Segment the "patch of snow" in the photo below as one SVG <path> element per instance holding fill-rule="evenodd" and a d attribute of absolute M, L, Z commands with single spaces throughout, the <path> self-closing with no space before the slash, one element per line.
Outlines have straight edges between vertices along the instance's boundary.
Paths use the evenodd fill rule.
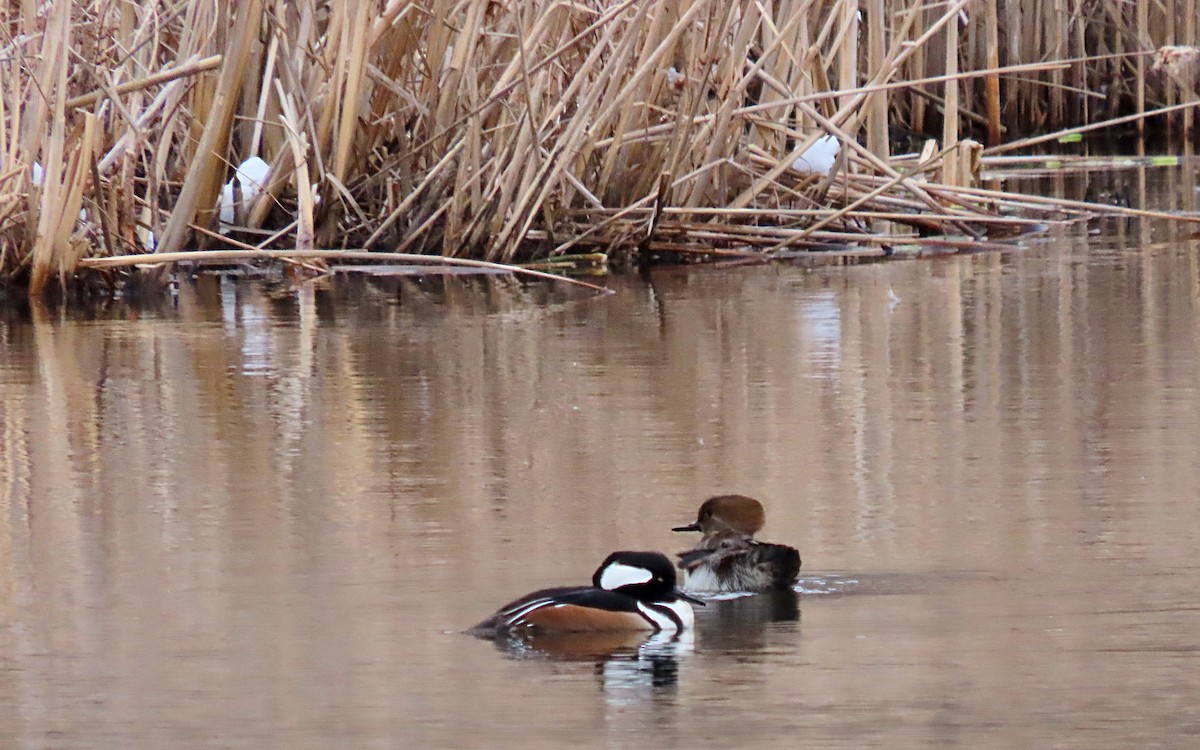
<path fill-rule="evenodd" d="M 820 138 L 794 161 L 792 166 L 797 172 L 828 175 L 832 169 L 841 148 L 841 142 L 833 135 L 825 135 Z"/>
<path fill-rule="evenodd" d="M 270 165 L 259 157 L 255 156 L 244 161 L 236 170 L 234 178 L 222 188 L 219 217 L 219 232 L 225 235 L 233 229 L 240 213 L 250 206 L 265 187 L 270 171 Z M 235 180 L 237 184 L 235 195 Z"/>
<path fill-rule="evenodd" d="M 154 232 L 144 227 L 139 227 L 136 232 L 145 252 L 152 253 L 156 251 L 157 245 L 157 239 Z"/>

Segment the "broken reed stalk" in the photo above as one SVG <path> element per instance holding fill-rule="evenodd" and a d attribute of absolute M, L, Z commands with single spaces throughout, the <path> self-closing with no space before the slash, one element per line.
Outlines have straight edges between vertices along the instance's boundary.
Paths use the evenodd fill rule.
<path fill-rule="evenodd" d="M 944 38 L 945 54 L 945 72 L 950 78 L 945 85 L 942 139 L 941 144 L 944 163 L 942 172 L 944 180 L 953 184 L 959 175 L 957 146 L 959 138 L 959 82 L 958 75 L 959 40 L 957 23 L 950 23 L 945 26 L 946 33 Z"/>
<path fill-rule="evenodd" d="M 986 149 L 984 153 L 988 156 L 1059 140 L 1070 135 L 1112 128 L 1130 122 L 1138 122 L 1140 127 L 1147 118 L 1156 116 L 1165 115 L 1184 110 L 1190 110 L 1200 105 L 1200 101 L 1194 100 L 1183 103 L 1159 108 L 1148 112 L 1136 113 L 1099 122 L 1065 129 L 1004 144 Z"/>
<path fill-rule="evenodd" d="M 985 94 L 987 125 L 987 146 L 996 146 L 1000 144 L 1002 131 L 1001 118 L 1000 77 L 998 73 L 989 73 L 985 79 Z M 985 38 L 987 69 L 999 68 L 999 20 L 997 6 L 998 0 L 985 0 Z"/>
<path fill-rule="evenodd" d="M 1196 39 L 1196 32 L 1197 10 L 1195 0 L 1185 0 L 1183 12 L 1183 39 L 1190 43 Z M 1196 98 L 1195 83 L 1198 77 L 1194 68 L 1189 67 L 1186 77 L 1188 90 L 1186 96 L 1190 99 Z M 1184 133 L 1190 135 L 1193 128 L 1195 112 L 1190 108 L 1184 110 Z"/>
<path fill-rule="evenodd" d="M 1136 74 L 1135 87 L 1136 105 L 1135 114 L 1140 116 L 1136 119 L 1136 125 L 1139 137 L 1145 134 L 1145 120 L 1142 116 L 1146 111 L 1146 62 L 1144 57 L 1138 57 L 1136 63 Z M 1138 44 L 1149 46 L 1149 3 L 1137 3 L 1136 8 L 1136 36 Z"/>
<path fill-rule="evenodd" d="M 227 263 L 239 261 L 288 260 L 318 259 L 323 260 L 339 260 L 398 261 L 433 266 L 440 265 L 495 270 L 565 283 L 605 294 L 616 293 L 610 289 L 578 280 L 519 266 L 467 259 L 438 257 L 426 255 L 358 250 L 261 250 L 248 248 L 235 250 L 183 251 L 168 253 L 148 253 L 113 257 L 80 259 L 79 266 L 100 270 L 140 266 L 155 266 L 187 262 L 204 264 L 209 263 Z"/>
<path fill-rule="evenodd" d="M 932 179 L 963 180 L 955 140 L 985 137 L 994 152 L 1039 143 L 1035 139 L 998 143 L 1009 134 L 1051 129 L 1058 135 L 1122 123 L 1125 114 L 1171 114 L 1166 98 L 1195 88 L 1189 70 L 1172 79 L 1144 63 L 1147 54 L 1195 28 L 1195 0 L 1153 5 L 1029 0 L 955 0 L 939 6 L 890 0 L 778 1 L 737 0 L 476 3 L 453 0 L 177 2 L 169 1 L 52 0 L 0 6 L 0 155 L 0 281 L 24 283 L 35 293 L 74 269 L 79 252 L 137 253 L 221 241 L 194 229 L 211 226 L 233 167 L 256 155 L 271 165 L 267 183 L 234 212 L 254 229 L 266 229 L 272 249 L 359 246 L 505 261 L 565 252 L 577 244 L 624 249 L 733 247 L 757 230 L 778 224 L 791 239 L 846 234 L 871 245 L 894 221 L 930 231 L 984 236 L 1024 202 L 969 196 L 896 170 L 889 127 L 942 132 Z M 829 173 L 804 174 L 794 166 L 811 148 L 829 148 L 831 135 L 843 150 Z M 1090 102 L 1104 99 L 1104 124 L 1088 125 Z"/>
<path fill-rule="evenodd" d="M 888 94 L 882 91 L 873 94 L 867 98 L 867 147 L 874 154 L 886 162 L 890 155 L 890 139 L 888 131 Z M 882 23 L 868 24 L 868 60 L 867 69 L 872 80 L 890 77 L 885 73 L 886 57 L 886 28 Z M 885 0 L 868 0 L 868 17 L 883 17 L 885 13 Z"/>
<path fill-rule="evenodd" d="M 65 102 L 65 109 L 69 110 L 91 106 L 104 97 L 120 97 L 135 91 L 165 84 L 177 79 L 192 76 L 218 68 L 222 61 L 222 56 L 218 54 L 198 60 L 185 61 L 179 66 L 166 69 L 140 79 L 127 82 L 111 88 L 98 89 L 89 93 L 71 98 Z"/>
<path fill-rule="evenodd" d="M 72 179 L 64 163 L 66 144 L 64 104 L 68 78 L 68 53 L 71 41 L 70 4 L 64 0 L 59 0 L 51 6 L 43 39 L 42 62 L 39 70 L 38 83 L 52 103 L 50 118 L 52 123 L 45 152 L 44 180 L 31 256 L 32 264 L 29 283 L 30 293 L 35 296 L 44 293 L 56 261 L 61 270 L 67 251 L 66 245 L 70 239 L 69 227 L 65 218 L 70 202 L 68 195 L 72 190 Z M 67 236 L 62 232 L 65 224 L 67 228 Z"/>

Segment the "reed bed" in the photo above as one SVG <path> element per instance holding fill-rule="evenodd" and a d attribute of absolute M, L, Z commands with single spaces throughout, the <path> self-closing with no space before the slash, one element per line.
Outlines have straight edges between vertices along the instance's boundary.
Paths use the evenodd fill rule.
<path fill-rule="evenodd" d="M 602 251 L 608 257 L 667 258 L 830 251 L 887 255 L 905 248 L 971 248 L 1051 220 L 1072 218 L 1097 207 L 1061 205 L 978 189 L 981 146 L 1020 147 L 1022 134 L 1095 124 L 1164 107 L 1189 127 L 1196 55 L 1194 39 L 1196 0 L 1159 5 L 1098 0 L 958 0 L 927 4 L 894 0 L 510 0 L 377 0 L 370 2 L 299 0 L 25 0 L 0 6 L 0 278 L 37 294 L 88 269 L 100 274 L 179 251 L 219 247 L 242 253 L 352 249 L 461 258 L 504 264 Z M 234 178 L 236 166 L 261 158 L 265 176 Z M 918 135 L 914 154 L 898 159 L 898 133 Z M 799 169 L 823 149 L 828 165 Z"/>

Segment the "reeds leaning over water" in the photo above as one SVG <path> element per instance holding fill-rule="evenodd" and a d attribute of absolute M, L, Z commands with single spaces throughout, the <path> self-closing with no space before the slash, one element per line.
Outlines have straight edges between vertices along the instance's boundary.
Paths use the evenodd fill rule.
<path fill-rule="evenodd" d="M 1170 5 L 974 0 L 925 5 L 884 0 L 815 0 L 413 1 L 215 0 L 204 2 L 25 1 L 0 7 L 0 279 L 26 281 L 34 294 L 76 270 L 87 257 L 175 251 L 212 243 L 223 191 L 238 163 L 258 156 L 271 166 L 266 184 L 228 188 L 224 198 L 230 221 L 248 229 L 237 240 L 251 247 L 308 249 L 350 247 L 463 256 L 501 263 L 596 248 L 674 254 L 800 250 L 850 243 L 881 250 L 930 234 L 949 247 L 980 240 L 1020 221 L 1000 214 L 1006 196 L 967 192 L 980 150 L 961 135 L 996 141 L 1024 131 L 1067 126 L 1191 97 L 1191 76 L 1157 73 L 1146 57 L 1156 46 L 1194 39 L 1195 0 Z M 895 162 L 890 151 L 896 129 L 941 134 L 920 159 Z M 832 163 L 802 172 L 800 157 Z"/>

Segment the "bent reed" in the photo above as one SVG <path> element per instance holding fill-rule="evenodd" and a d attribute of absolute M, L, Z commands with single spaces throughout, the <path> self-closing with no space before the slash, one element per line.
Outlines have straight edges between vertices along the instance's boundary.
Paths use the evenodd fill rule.
<path fill-rule="evenodd" d="M 91 270 L 154 261 L 143 255 L 209 247 L 306 251 L 341 247 L 506 263 L 599 252 L 646 258 L 841 251 L 846 256 L 882 256 L 903 248 L 940 252 L 980 247 L 1043 222 L 1101 210 L 979 189 L 980 140 L 995 148 L 1020 148 L 1019 134 L 1092 124 L 1123 115 L 1179 110 L 1189 127 L 1196 53 L 1192 47 L 1157 47 L 1195 38 L 1195 0 L 1160 7 L 1148 3 L 963 0 L 928 4 L 881 0 L 511 0 L 237 0 L 25 0 L 0 7 L 0 283 L 26 285 L 32 295 Z M 270 167 L 263 185 L 234 178 L 234 169 L 254 156 Z M 923 134 L 906 158 L 893 155 L 898 133 Z"/>

